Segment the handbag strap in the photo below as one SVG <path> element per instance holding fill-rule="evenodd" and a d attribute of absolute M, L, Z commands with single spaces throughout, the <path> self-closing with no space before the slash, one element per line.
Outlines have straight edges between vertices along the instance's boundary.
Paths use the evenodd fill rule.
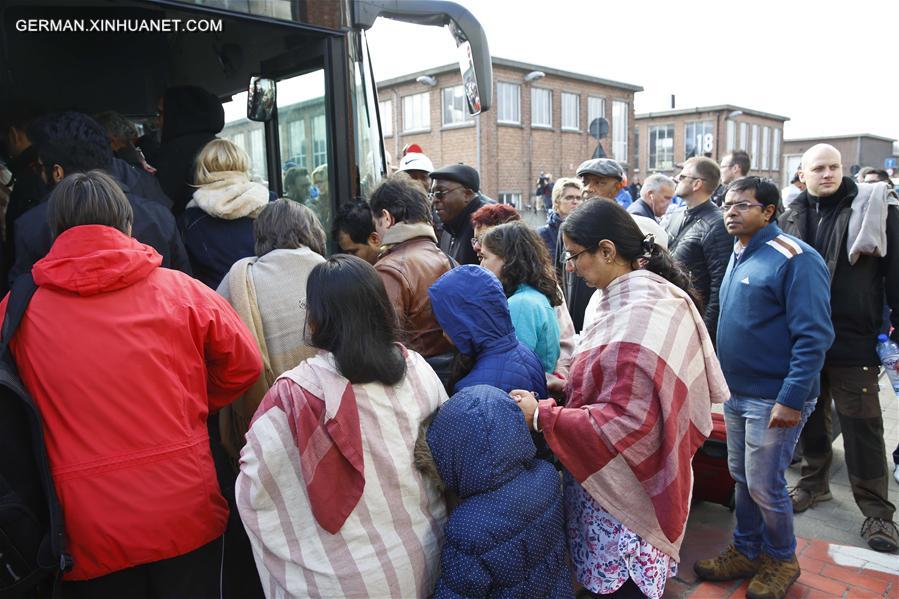
<path fill-rule="evenodd" d="M 2 325 L 0 329 L 0 357 L 4 356 L 8 350 L 9 343 L 18 328 L 23 316 L 32 297 L 38 288 L 31 273 L 31 271 L 16 278 L 10 292 Z"/>

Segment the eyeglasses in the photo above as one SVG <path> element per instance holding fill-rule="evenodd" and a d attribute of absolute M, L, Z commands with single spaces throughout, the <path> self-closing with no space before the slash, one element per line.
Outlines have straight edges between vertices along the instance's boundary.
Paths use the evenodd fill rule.
<path fill-rule="evenodd" d="M 693 179 L 696 180 L 702 180 L 704 181 L 705 179 L 701 177 L 698 177 L 681 173 L 676 178 L 677 181 L 680 182 L 687 178 Z"/>
<path fill-rule="evenodd" d="M 449 194 L 464 187 L 460 185 L 451 189 L 433 191 L 428 194 L 430 198 L 435 199 L 441 200 Z"/>
<path fill-rule="evenodd" d="M 565 251 L 563 255 L 563 259 L 566 263 L 573 260 L 576 260 L 578 256 L 589 250 L 589 248 L 585 248 L 573 254 L 569 251 Z"/>
<path fill-rule="evenodd" d="M 477 251 L 480 246 L 480 238 L 476 237 L 472 237 L 474 238 L 471 238 L 471 244 L 473 249 Z"/>
<path fill-rule="evenodd" d="M 721 210 L 726 213 L 732 209 L 736 209 L 737 212 L 747 212 L 750 208 L 758 206 L 763 208 L 765 205 L 760 203 L 742 202 L 737 202 L 735 203 L 725 203 L 720 206 Z"/>

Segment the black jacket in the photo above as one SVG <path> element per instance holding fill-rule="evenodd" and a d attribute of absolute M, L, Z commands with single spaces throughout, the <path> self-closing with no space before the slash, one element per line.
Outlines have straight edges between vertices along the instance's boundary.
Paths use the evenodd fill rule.
<path fill-rule="evenodd" d="M 709 200 L 691 209 L 681 208 L 674 212 L 666 228 L 669 238 L 668 246 L 672 255 L 690 273 L 693 286 L 700 294 L 705 304 L 703 318 L 713 342 L 716 334 L 719 308 L 719 289 L 733 250 L 734 238 L 726 232 L 720 209 Z"/>
<path fill-rule="evenodd" d="M 126 186 L 136 195 L 159 203 L 168 209 L 172 209 L 172 202 L 164 193 L 158 180 L 152 175 L 141 168 L 135 166 L 120 158 L 114 158 L 111 170 L 112 176 Z"/>
<path fill-rule="evenodd" d="M 125 186 L 120 183 L 133 209 L 133 225 L 132 236 L 139 241 L 152 247 L 163 256 L 162 267 L 178 270 L 191 275 L 189 262 L 172 214 L 168 209 L 156 202 L 148 200 L 133 193 Z M 44 257 L 53 245 L 48 222 L 48 203 L 45 199 L 16 220 L 14 227 L 15 261 L 9 273 L 8 279 L 10 283 L 19 275 L 30 271 L 35 262 Z"/>
<path fill-rule="evenodd" d="M 558 230 L 553 258 L 553 263 L 574 327 L 575 333 L 580 333 L 582 329 L 586 308 L 595 289 L 588 286 L 584 279 L 578 276 L 573 272 L 567 272 L 564 258 L 565 250 L 562 238 L 561 226 Z"/>
<path fill-rule="evenodd" d="M 474 229 L 471 223 L 471 215 L 487 203 L 480 195 L 476 195 L 462 211 L 452 220 L 443 224 L 443 229 L 439 242 L 439 247 L 460 265 L 469 264 L 479 265 L 479 261 L 477 255 L 472 246 L 471 240 L 474 234 Z"/>
<path fill-rule="evenodd" d="M 887 255 L 881 258 L 867 255 L 860 256 L 854 266 L 848 262 L 847 233 L 852 200 L 858 195 L 858 186 L 850 177 L 844 177 L 841 186 L 834 195 L 823 199 L 817 198 L 804 191 L 798 196 L 779 220 L 783 231 L 801 239 L 816 249 L 823 257 L 831 274 L 831 316 L 836 339 L 825 357 L 825 364 L 839 366 L 876 366 L 879 362 L 875 349 L 877 335 L 881 332 L 885 294 L 891 310 L 891 320 L 894 328 L 893 339 L 899 341 L 899 247 L 899 208 L 889 207 L 886 226 L 887 238 Z"/>
<path fill-rule="evenodd" d="M 224 111 L 220 102 L 214 95 L 200 88 L 192 86 L 181 86 L 167 89 L 164 96 L 164 115 L 161 146 L 154 156 L 154 166 L 157 170 L 157 176 L 164 192 L 172 202 L 175 215 L 181 214 L 192 196 L 193 171 L 195 158 L 202 148 L 224 128 Z"/>

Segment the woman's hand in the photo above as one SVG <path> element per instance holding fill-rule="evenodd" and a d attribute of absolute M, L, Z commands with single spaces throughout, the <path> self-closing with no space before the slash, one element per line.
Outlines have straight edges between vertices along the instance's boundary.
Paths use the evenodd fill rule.
<path fill-rule="evenodd" d="M 510 392 L 510 396 L 514 399 L 521 410 L 524 416 L 529 431 L 533 429 L 533 417 L 538 405 L 536 397 L 532 392 L 524 390 L 514 390 Z"/>

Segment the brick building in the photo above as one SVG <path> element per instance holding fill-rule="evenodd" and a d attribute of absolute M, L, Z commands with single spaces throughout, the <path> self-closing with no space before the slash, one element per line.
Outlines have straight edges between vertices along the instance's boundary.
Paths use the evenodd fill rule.
<path fill-rule="evenodd" d="M 595 154 L 599 143 L 604 154 L 628 165 L 633 147 L 634 94 L 642 87 L 577 73 L 493 57 L 494 105 L 489 112 L 472 118 L 467 113 L 457 64 L 447 65 L 383 81 L 378 84 L 380 111 L 386 147 L 396 164 L 406 144 L 418 143 L 437 167 L 462 161 L 480 170 L 482 191 L 495 199 L 517 203 L 533 194 L 540 172 L 551 173 L 554 177 L 573 176 L 577 165 Z"/>
<path fill-rule="evenodd" d="M 781 183 L 783 124 L 790 118 L 732 105 L 713 106 L 682 109 L 636 115 L 636 161 L 633 165 L 636 177 L 641 180 L 650 174 L 660 172 L 670 175 L 677 170 L 676 166 L 691 156 L 704 155 L 712 158 L 718 162 L 728 152 L 735 149 L 744 150 L 750 154 L 752 174 L 769 177 Z"/>
<path fill-rule="evenodd" d="M 844 174 L 849 175 L 853 167 L 859 167 L 869 166 L 882 169 L 889 168 L 890 164 L 895 165 L 897 156 L 892 139 L 868 134 L 857 134 L 815 138 L 809 138 L 785 140 L 784 145 L 784 176 L 791 176 L 799 168 L 802 154 L 811 147 L 820 143 L 827 143 L 837 148 L 841 153 L 844 169 Z"/>

